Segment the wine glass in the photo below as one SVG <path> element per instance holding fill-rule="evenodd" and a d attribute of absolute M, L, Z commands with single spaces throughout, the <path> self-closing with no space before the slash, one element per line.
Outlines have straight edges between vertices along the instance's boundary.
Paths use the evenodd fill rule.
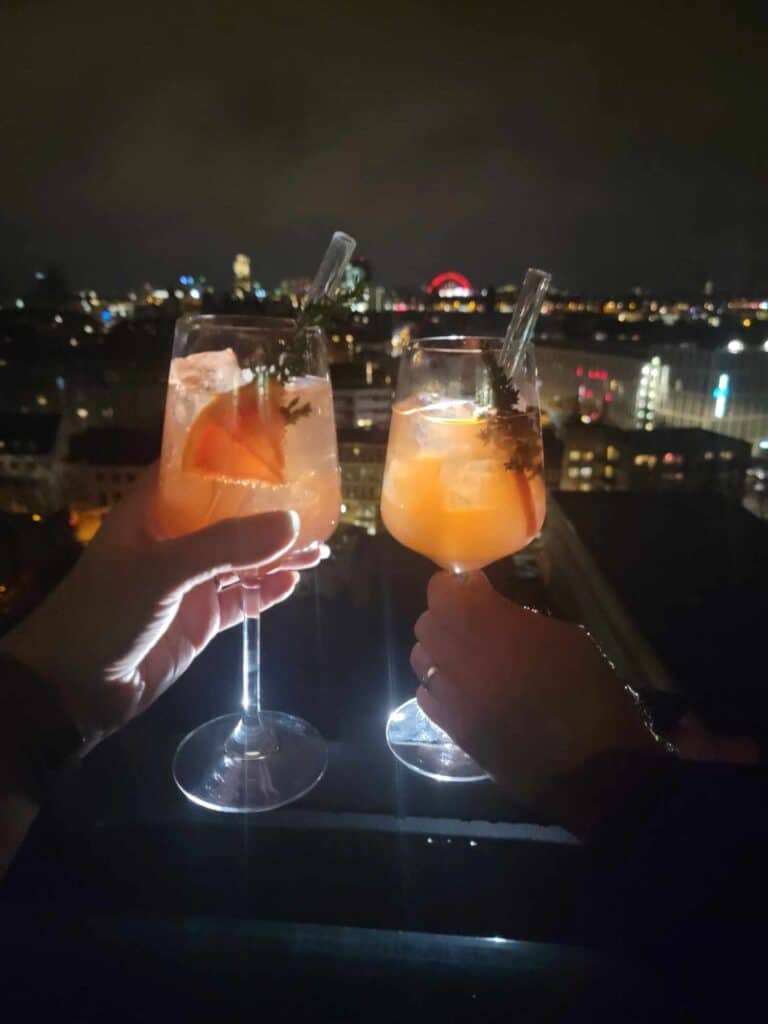
<path fill-rule="evenodd" d="M 262 317 L 192 315 L 177 322 L 169 376 L 156 514 L 161 535 L 170 537 L 188 533 L 222 519 L 275 510 L 294 510 L 300 516 L 300 533 L 291 554 L 316 548 L 334 532 L 340 512 L 340 489 L 335 429 L 324 334 L 318 327 L 298 327 L 293 320 Z M 182 740 L 172 766 L 176 783 L 189 799 L 215 811 L 264 811 L 289 803 L 309 791 L 322 778 L 327 762 L 327 745 L 315 728 L 296 716 L 262 709 L 260 678 L 260 619 L 243 616 L 242 709 L 203 724 Z M 251 600 L 258 608 L 258 582 L 249 581 Z"/>
<path fill-rule="evenodd" d="M 382 519 L 390 533 L 407 547 L 433 560 L 438 566 L 459 574 L 482 568 L 525 547 L 541 531 L 545 512 L 542 442 L 533 350 L 527 346 L 511 379 L 501 361 L 503 339 L 453 336 L 415 340 L 402 353 L 388 443 L 381 502 Z M 479 781 L 488 775 L 431 720 L 413 697 L 391 713 L 386 727 L 387 742 L 394 755 L 409 768 L 431 778 L 447 781 Z"/>

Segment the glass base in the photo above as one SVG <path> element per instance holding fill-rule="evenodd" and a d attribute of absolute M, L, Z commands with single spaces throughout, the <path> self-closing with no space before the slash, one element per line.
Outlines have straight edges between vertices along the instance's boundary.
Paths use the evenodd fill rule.
<path fill-rule="evenodd" d="M 387 722 L 386 735 L 388 746 L 398 760 L 412 770 L 427 777 L 441 781 L 462 782 L 475 782 L 487 780 L 491 777 L 468 755 L 456 745 L 444 731 L 433 723 L 422 711 L 414 697 L 392 712 Z"/>
<path fill-rule="evenodd" d="M 296 800 L 311 790 L 321 780 L 327 765 L 327 745 L 315 728 L 302 719 L 280 712 L 264 711 L 259 714 L 260 729 L 246 729 L 239 714 L 229 714 L 207 722 L 186 736 L 177 749 L 173 764 L 174 779 L 181 790 L 192 802 L 215 811 L 241 813 L 269 811 Z"/>

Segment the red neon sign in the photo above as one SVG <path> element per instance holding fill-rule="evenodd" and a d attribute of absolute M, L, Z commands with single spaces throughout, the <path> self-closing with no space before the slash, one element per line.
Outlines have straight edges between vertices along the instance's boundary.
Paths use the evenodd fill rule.
<path fill-rule="evenodd" d="M 427 290 L 430 294 L 438 290 L 445 284 L 450 283 L 454 284 L 463 289 L 472 292 L 473 288 L 469 280 L 463 275 L 457 272 L 450 271 L 437 274 L 431 281 L 427 287 Z"/>

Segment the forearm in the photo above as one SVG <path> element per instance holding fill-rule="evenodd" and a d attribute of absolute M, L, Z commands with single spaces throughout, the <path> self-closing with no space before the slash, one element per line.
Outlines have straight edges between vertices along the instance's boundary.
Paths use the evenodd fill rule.
<path fill-rule="evenodd" d="M 53 780 L 67 763 L 77 760 L 84 749 L 82 736 L 74 725 L 54 686 L 12 654 L 5 642 L 0 648 L 0 878 L 4 874 L 34 820 L 41 802 Z"/>

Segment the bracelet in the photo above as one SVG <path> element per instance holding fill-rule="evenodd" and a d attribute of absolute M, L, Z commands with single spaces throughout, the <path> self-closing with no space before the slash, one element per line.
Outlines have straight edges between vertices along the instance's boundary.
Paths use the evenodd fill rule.
<path fill-rule="evenodd" d="M 26 794 L 39 803 L 49 793 L 53 784 L 68 765 L 77 762 L 86 742 L 63 706 L 59 694 L 49 681 L 7 651 L 0 650 L 0 755 L 8 752 L 16 757 Z"/>
<path fill-rule="evenodd" d="M 653 737 L 668 753 L 677 755 L 678 751 L 674 745 L 662 735 L 651 701 L 629 684 L 619 679 L 623 689 L 632 697 L 645 726 Z M 589 630 L 582 624 L 577 624 L 579 629 L 584 633 L 604 661 L 618 678 L 615 664 Z M 683 698 L 674 698 L 676 702 L 677 717 L 681 716 L 686 710 Z M 673 698 L 672 695 L 664 695 L 670 697 L 670 702 Z"/>

